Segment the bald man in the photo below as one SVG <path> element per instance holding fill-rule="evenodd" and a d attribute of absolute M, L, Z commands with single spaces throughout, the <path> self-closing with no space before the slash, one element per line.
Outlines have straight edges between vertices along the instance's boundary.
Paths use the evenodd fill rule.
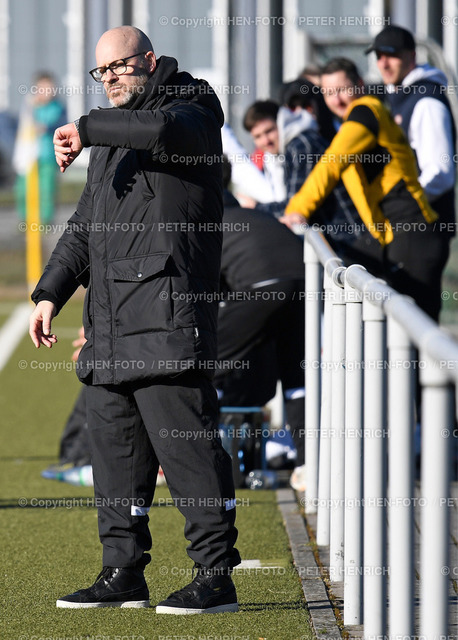
<path fill-rule="evenodd" d="M 221 446 L 217 422 L 217 398 L 211 382 L 216 356 L 216 327 L 221 241 L 222 191 L 221 148 L 222 109 L 210 85 L 178 70 L 177 60 L 163 56 L 157 59 L 149 38 L 135 27 L 120 27 L 104 33 L 96 46 L 96 67 L 89 72 L 95 81 L 102 82 L 112 108 L 96 110 L 56 130 L 54 138 L 56 159 L 61 171 L 66 171 L 84 147 L 91 147 L 87 183 L 76 209 L 54 251 L 31 298 L 37 304 L 30 321 L 30 334 L 35 346 L 53 347 L 57 340 L 50 323 L 81 282 L 87 289 L 83 318 L 86 342 L 80 353 L 76 373 L 87 386 L 88 419 L 100 537 L 103 548 L 103 568 L 93 585 L 57 600 L 57 607 L 149 607 L 149 594 L 143 570 L 150 561 L 151 538 L 147 513 L 153 499 L 158 466 L 162 465 L 172 497 L 186 520 L 187 551 L 197 572 L 192 582 L 157 605 L 156 612 L 177 614 L 237 611 L 237 596 L 230 574 L 241 559 L 236 549 L 235 500 L 230 458 Z"/>

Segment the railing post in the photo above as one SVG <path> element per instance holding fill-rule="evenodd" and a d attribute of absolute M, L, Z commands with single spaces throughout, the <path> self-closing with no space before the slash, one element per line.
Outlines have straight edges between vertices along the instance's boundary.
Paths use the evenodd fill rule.
<path fill-rule="evenodd" d="M 449 484 L 450 462 L 450 435 L 454 428 L 453 403 L 453 388 L 448 380 L 445 368 L 422 353 L 421 362 L 420 378 L 422 385 L 422 406 L 421 413 L 422 435 L 421 458 L 421 475 L 422 497 L 424 501 L 421 524 L 421 583 L 422 587 L 420 633 L 422 640 L 436 640 L 441 637 L 447 639 L 448 633 L 449 534 L 450 488 Z"/>
<path fill-rule="evenodd" d="M 391 639 L 414 637 L 414 533 L 413 502 L 414 495 L 413 466 L 414 398 L 415 394 L 414 351 L 407 333 L 397 321 L 389 316 L 387 336 L 389 360 L 388 382 L 389 472 L 389 568 L 390 573 L 389 590 L 389 624 Z"/>
<path fill-rule="evenodd" d="M 305 329 L 305 386 L 306 390 L 305 405 L 305 454 L 306 474 L 305 511 L 308 515 L 317 511 L 318 488 L 318 466 L 319 444 L 320 411 L 321 391 L 320 387 L 321 337 L 321 267 L 315 251 L 305 237 L 304 244 L 304 255 L 306 276 L 305 281 L 306 290 L 305 311 L 306 316 Z"/>
<path fill-rule="evenodd" d="M 330 486 L 331 478 L 331 404 L 332 390 L 331 369 L 332 347 L 332 282 L 328 274 L 324 270 L 324 323 L 321 365 L 321 378 L 322 382 L 320 430 L 318 504 L 316 541 L 318 546 L 328 546 L 330 541 L 330 512 L 329 503 L 331 492 Z"/>
<path fill-rule="evenodd" d="M 365 294 L 363 302 L 364 341 L 364 464 L 364 637 L 371 640 L 386 635 L 386 510 L 385 506 L 386 466 L 386 449 L 384 436 L 386 432 L 386 389 L 384 360 L 386 353 L 386 344 L 385 319 L 382 309 L 371 302 Z"/>
<path fill-rule="evenodd" d="M 362 595 L 363 537 L 363 440 L 362 436 L 363 428 L 363 335 L 362 312 L 362 293 L 351 286 L 346 279 L 345 284 L 346 310 L 346 347 L 345 414 L 345 541 L 344 561 L 345 565 L 344 592 L 344 625 L 356 625 L 362 623 Z M 346 275 L 356 267 L 350 266 L 347 270 Z"/>
<path fill-rule="evenodd" d="M 345 336 L 346 318 L 345 295 L 344 289 L 337 282 L 337 275 L 345 269 L 342 267 L 333 271 L 332 298 L 332 369 L 331 373 L 332 387 L 331 410 L 331 499 L 330 522 L 330 581 L 338 582 L 343 580 L 344 558 L 344 518 L 345 446 Z"/>

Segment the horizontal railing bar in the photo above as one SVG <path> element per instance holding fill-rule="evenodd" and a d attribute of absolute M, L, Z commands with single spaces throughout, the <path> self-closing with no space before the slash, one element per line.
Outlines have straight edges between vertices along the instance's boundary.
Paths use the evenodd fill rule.
<path fill-rule="evenodd" d="M 432 358 L 445 368 L 447 372 L 447 376 L 454 380 L 458 378 L 458 345 L 454 339 L 446 334 L 427 314 L 416 305 L 412 299 L 399 293 L 367 272 L 363 267 L 357 269 L 353 267 L 347 274 L 348 283 L 362 293 L 364 297 L 369 297 L 372 303 L 384 309 L 386 315 L 394 318 L 404 329 L 415 346 L 422 349 Z"/>
<path fill-rule="evenodd" d="M 409 297 L 399 293 L 385 283 L 371 274 L 363 267 L 359 265 L 352 265 L 351 269 L 347 270 L 320 232 L 310 227 L 306 233 L 306 239 L 313 247 L 330 278 L 340 286 L 343 286 L 345 275 L 350 285 L 360 292 L 376 306 L 382 308 L 386 315 L 394 318 L 404 329 L 415 346 L 423 350 L 444 369 L 445 374 L 452 382 L 458 382 L 458 344 L 455 339 L 448 335 L 422 310 Z"/>
<path fill-rule="evenodd" d="M 344 286 L 344 282 L 343 275 L 340 275 L 340 271 L 335 271 L 339 268 L 344 271 L 343 261 L 337 257 L 335 253 L 327 241 L 321 233 L 312 228 L 308 228 L 305 234 L 305 237 L 313 247 L 321 264 L 328 275 L 337 285 L 343 288 Z"/>

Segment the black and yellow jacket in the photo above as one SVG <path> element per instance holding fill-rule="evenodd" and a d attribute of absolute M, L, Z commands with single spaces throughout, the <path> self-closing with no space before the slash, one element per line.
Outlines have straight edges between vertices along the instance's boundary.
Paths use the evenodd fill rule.
<path fill-rule="evenodd" d="M 351 103 L 344 118 L 342 126 L 298 193 L 290 199 L 285 213 L 299 213 L 309 218 L 325 200 L 341 178 L 362 220 L 372 235 L 384 246 L 393 240 L 393 230 L 400 229 L 403 223 L 433 223 L 438 215 L 432 210 L 418 181 L 415 157 L 402 130 L 394 121 L 386 107 L 376 97 L 364 96 Z"/>

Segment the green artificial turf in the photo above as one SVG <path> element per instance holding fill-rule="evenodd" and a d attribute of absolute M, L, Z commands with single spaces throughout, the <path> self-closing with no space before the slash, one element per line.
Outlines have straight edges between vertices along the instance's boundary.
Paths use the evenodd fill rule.
<path fill-rule="evenodd" d="M 306 640 L 313 638 L 299 580 L 292 566 L 288 542 L 273 492 L 238 491 L 237 523 L 240 536 L 237 545 L 244 560 L 261 560 L 262 568 L 236 570 L 234 577 L 240 605 L 239 613 L 198 616 L 157 615 L 154 610 L 112 609 L 73 610 L 56 608 L 55 599 L 92 583 L 101 568 L 101 548 L 98 541 L 96 510 L 93 506 L 91 488 L 77 487 L 41 478 L 40 471 L 56 460 L 59 437 L 80 387 L 71 364 L 71 341 L 80 323 L 81 304 L 70 303 L 54 321 L 53 330 L 61 338 L 52 350 L 35 348 L 26 336 L 0 375 L 0 403 L 2 428 L 0 434 L 0 530 L 2 553 L 0 580 L 1 590 L 0 639 L 5 640 L 178 640 L 260 640 Z M 192 563 L 185 552 L 186 544 L 183 533 L 184 519 L 170 502 L 168 488 L 159 488 L 149 517 L 153 536 L 152 563 L 145 569 L 152 605 L 191 580 Z"/>

